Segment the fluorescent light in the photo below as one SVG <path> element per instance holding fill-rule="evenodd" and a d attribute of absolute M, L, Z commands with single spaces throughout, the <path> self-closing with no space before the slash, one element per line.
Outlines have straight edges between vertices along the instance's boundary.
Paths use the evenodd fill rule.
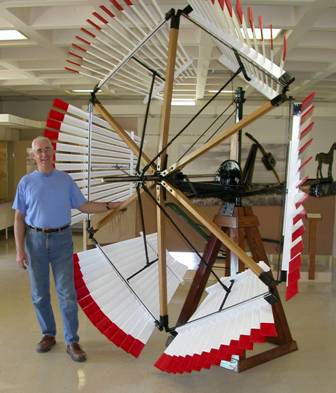
<path fill-rule="evenodd" d="M 93 89 L 72 89 L 71 92 L 74 93 L 80 94 L 91 93 L 93 92 Z M 101 92 L 102 90 L 99 89 L 97 92 Z"/>
<path fill-rule="evenodd" d="M 172 106 L 194 106 L 196 105 L 195 100 L 191 99 L 173 99 L 171 103 Z"/>
<path fill-rule="evenodd" d="M 17 40 L 22 40 L 27 39 L 27 37 L 23 35 L 23 34 L 16 30 L 10 29 L 12 30 L 0 30 L 0 41 Z"/>
<path fill-rule="evenodd" d="M 271 38 L 271 30 L 268 28 L 263 28 L 262 31 L 264 40 L 270 40 Z M 281 30 L 281 29 L 272 28 L 272 36 L 273 40 L 280 34 Z M 257 39 L 260 40 L 261 40 L 261 32 L 259 28 L 254 28 L 255 34 Z M 253 33 L 251 28 L 247 28 L 247 32 L 250 39 L 253 39 Z M 244 38 L 245 36 L 245 34 L 243 29 L 241 27 L 241 31 Z"/>
<path fill-rule="evenodd" d="M 233 90 L 224 90 L 219 94 L 231 94 L 236 92 Z M 219 91 L 217 90 L 208 90 L 209 93 L 216 93 Z"/>

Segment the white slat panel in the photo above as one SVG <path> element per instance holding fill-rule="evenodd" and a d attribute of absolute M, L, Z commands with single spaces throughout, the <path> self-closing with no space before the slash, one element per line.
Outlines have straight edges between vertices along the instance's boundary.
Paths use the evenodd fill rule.
<path fill-rule="evenodd" d="M 80 269 L 91 296 L 110 320 L 117 324 L 119 328 L 143 342 L 147 341 L 155 327 L 154 322 L 146 310 L 130 291 L 125 284 L 118 276 L 110 264 L 98 249 L 78 253 Z M 145 266 L 146 262 L 142 236 L 103 247 L 104 252 L 120 272 L 125 279 Z M 158 290 L 158 277 L 157 262 L 142 271 L 129 281 L 133 289 L 151 311 L 158 319 L 159 313 Z M 155 244 L 156 234 L 152 234 L 147 237 L 151 242 L 149 249 L 149 256 L 152 261 L 157 255 Z M 168 279 L 169 285 L 170 299 L 180 282 L 172 274 L 172 280 Z M 180 264 L 174 260 L 168 255 L 167 263 L 172 270 Z M 183 266 L 178 269 L 185 272 L 187 267 Z"/>

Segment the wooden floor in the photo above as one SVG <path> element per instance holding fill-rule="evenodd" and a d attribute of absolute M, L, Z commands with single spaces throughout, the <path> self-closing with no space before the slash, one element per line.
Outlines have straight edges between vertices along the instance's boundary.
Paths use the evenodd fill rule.
<path fill-rule="evenodd" d="M 121 393 L 202 393 L 206 392 L 255 393 L 335 393 L 336 388 L 336 294 L 334 263 L 330 261 L 322 267 L 324 275 L 322 281 L 303 281 L 300 285 L 301 294 L 284 306 L 293 336 L 299 347 L 298 351 L 238 374 L 219 367 L 181 376 L 163 374 L 152 366 L 161 353 L 167 337 L 164 333 L 155 332 L 138 360 L 134 359 L 111 344 L 94 328 L 82 313 L 80 313 L 80 329 L 81 343 L 88 354 L 88 362 L 81 364 L 73 363 L 65 352 L 60 323 L 57 338 L 57 345 L 50 353 L 42 354 L 35 353 L 35 344 L 40 338 L 31 303 L 26 272 L 16 268 L 13 239 L 6 241 L 2 235 L 0 244 L 0 393 L 70 393 L 74 392 Z M 178 291 L 171 304 L 172 313 L 177 312 L 186 293 L 187 284 Z M 57 306 L 54 302 L 58 320 Z M 80 244 L 80 238 L 76 243 Z"/>

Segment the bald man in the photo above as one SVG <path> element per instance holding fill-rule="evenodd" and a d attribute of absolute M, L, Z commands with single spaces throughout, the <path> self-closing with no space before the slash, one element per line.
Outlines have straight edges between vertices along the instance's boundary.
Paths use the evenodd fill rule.
<path fill-rule="evenodd" d="M 71 216 L 71 209 L 77 209 L 84 213 L 94 213 L 105 212 L 118 206 L 118 202 L 101 203 L 87 201 L 72 178 L 67 174 L 54 168 L 53 163 L 53 147 L 50 140 L 45 137 L 36 137 L 32 143 L 32 158 L 36 163 L 37 169 L 31 173 L 23 176 L 18 184 L 13 207 L 15 211 L 14 229 L 16 248 L 16 260 L 19 266 L 28 271 L 30 281 L 32 301 L 43 338 L 37 345 L 36 351 L 42 353 L 50 351 L 56 343 L 56 326 L 52 307 L 50 302 L 49 271 L 50 266 L 53 274 L 60 312 L 62 318 L 64 339 L 67 352 L 74 361 L 82 362 L 86 360 L 86 354 L 79 344 L 78 327 L 78 313 L 73 274 L 72 256 L 73 250 L 72 235 L 70 226 Z"/>

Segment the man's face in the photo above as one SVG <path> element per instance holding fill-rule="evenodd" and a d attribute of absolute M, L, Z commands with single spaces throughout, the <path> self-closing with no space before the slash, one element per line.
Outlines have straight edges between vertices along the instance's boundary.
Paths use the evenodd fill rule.
<path fill-rule="evenodd" d="M 53 149 L 51 145 L 45 140 L 35 140 L 32 152 L 32 157 L 36 163 L 37 165 L 38 170 L 44 172 L 48 172 L 52 170 L 53 168 Z"/>

